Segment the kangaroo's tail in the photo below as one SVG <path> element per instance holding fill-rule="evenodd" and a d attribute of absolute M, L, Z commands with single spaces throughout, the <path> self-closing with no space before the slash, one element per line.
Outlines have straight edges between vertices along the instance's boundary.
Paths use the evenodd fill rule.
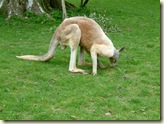
<path fill-rule="evenodd" d="M 55 36 L 55 32 L 51 40 L 48 51 L 46 54 L 40 56 L 30 55 L 16 56 L 18 58 L 26 60 L 39 61 L 47 61 L 51 59 L 51 57 L 52 59 L 55 53 L 55 51 L 59 44 Z"/>

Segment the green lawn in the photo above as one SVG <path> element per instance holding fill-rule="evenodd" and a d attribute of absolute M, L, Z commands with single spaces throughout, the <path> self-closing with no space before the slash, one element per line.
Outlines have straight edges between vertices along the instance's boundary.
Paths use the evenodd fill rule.
<path fill-rule="evenodd" d="M 37 62 L 20 60 L 15 57 L 17 55 L 31 54 L 40 55 L 47 51 L 51 37 L 56 27 L 60 24 L 60 20 L 49 20 L 45 17 L 37 17 L 33 16 L 28 19 L 21 19 L 14 17 L 6 21 L 3 16 L 0 16 L 0 100 L 0 120 L 160 120 L 160 46 L 160 5 L 159 1 L 153 0 L 92 0 L 87 4 L 88 11 L 81 10 L 72 14 L 85 15 L 92 17 L 101 25 L 114 44 L 116 48 L 126 47 L 126 50 L 121 54 L 121 56 L 116 68 L 98 69 L 99 76 L 86 75 L 80 74 L 73 74 L 68 71 L 70 51 L 69 47 L 63 51 L 59 48 L 57 50 L 56 55 L 50 62 Z M 86 66 L 80 66 L 84 69 L 91 72 L 93 68 Z M 107 59 L 103 58 L 100 58 L 105 65 L 109 64 Z M 91 62 L 91 57 L 87 55 L 86 60 Z M 76 0 L 67 0 L 72 1 L 76 3 Z"/>

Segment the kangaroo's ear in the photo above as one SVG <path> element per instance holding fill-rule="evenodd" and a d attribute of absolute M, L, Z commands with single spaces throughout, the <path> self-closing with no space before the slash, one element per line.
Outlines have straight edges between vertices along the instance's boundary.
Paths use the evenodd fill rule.
<path fill-rule="evenodd" d="M 119 53 L 123 51 L 124 51 L 125 47 L 121 47 L 123 48 L 119 49 Z"/>

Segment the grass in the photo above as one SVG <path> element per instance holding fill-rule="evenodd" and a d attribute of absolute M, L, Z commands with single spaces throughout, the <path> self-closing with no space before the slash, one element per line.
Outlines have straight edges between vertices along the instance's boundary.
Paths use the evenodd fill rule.
<path fill-rule="evenodd" d="M 38 62 L 18 60 L 15 55 L 32 54 L 41 55 L 47 51 L 50 39 L 56 27 L 60 24 L 60 20 L 50 20 L 43 16 L 41 17 L 37 17 L 33 16 L 28 19 L 21 19 L 14 17 L 6 21 L 3 16 L 0 16 L 0 100 L 0 119 L 5 120 L 161 120 L 160 109 L 160 5 L 158 1 L 150 0 L 117 0 L 109 2 L 108 0 L 98 1 L 100 0 L 95 0 L 88 3 L 88 10 L 86 15 L 94 18 L 106 30 L 107 34 L 113 42 L 116 48 L 121 48 L 122 46 L 126 46 L 126 50 L 119 56 L 121 56 L 116 68 L 98 69 L 99 76 L 77 74 L 73 74 L 68 71 L 68 67 L 70 52 L 69 48 L 63 51 L 61 51 L 58 47 L 55 58 L 48 62 Z M 80 66 L 84 69 L 91 72 L 93 68 L 86 66 Z M 108 60 L 101 57 L 102 63 L 108 64 Z M 86 10 L 81 10 L 78 14 L 84 15 Z M 86 60 L 91 62 L 91 58 L 87 55 Z"/>

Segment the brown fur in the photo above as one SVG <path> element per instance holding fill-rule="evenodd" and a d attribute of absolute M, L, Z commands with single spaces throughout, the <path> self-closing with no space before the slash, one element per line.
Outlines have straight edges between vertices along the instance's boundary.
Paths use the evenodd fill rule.
<path fill-rule="evenodd" d="M 76 57 L 78 45 L 80 48 L 79 62 L 77 63 L 83 64 L 84 62 L 84 50 L 91 54 L 93 65 L 93 72 L 92 70 L 93 75 L 97 75 L 97 65 L 98 65 L 103 68 L 106 67 L 98 60 L 97 56 L 102 56 L 110 59 L 112 65 L 114 66 L 119 56 L 119 52 L 123 50 L 124 49 L 123 47 L 120 51 L 115 49 L 115 48 L 112 42 L 105 34 L 101 28 L 94 20 L 84 17 L 74 17 L 66 19 L 59 25 L 59 26 L 56 30 L 51 40 L 48 51 L 47 53 L 41 56 L 30 55 L 18 56 L 16 57 L 27 60 L 42 61 L 47 61 L 51 59 L 54 55 L 56 49 L 60 44 L 63 50 L 66 46 L 70 46 L 71 50 L 71 53 L 69 67 L 69 71 L 74 72 L 79 72 L 84 74 L 88 73 L 87 72 L 81 69 L 76 68 Z"/>
<path fill-rule="evenodd" d="M 105 35 L 101 33 L 100 30 L 102 30 L 100 26 L 93 20 L 88 18 L 82 17 L 74 17 L 72 18 L 71 18 L 64 20 L 62 24 L 57 28 L 56 33 L 57 31 L 56 36 L 60 43 L 61 37 L 63 35 L 61 35 L 66 26 L 72 24 L 77 24 L 79 27 L 81 31 L 81 36 L 80 43 L 79 45 L 85 49 L 88 53 L 90 53 L 91 45 L 92 47 L 93 43 L 102 44 L 108 45 L 108 42 L 105 41 L 105 39 L 101 39 L 102 35 Z"/>

